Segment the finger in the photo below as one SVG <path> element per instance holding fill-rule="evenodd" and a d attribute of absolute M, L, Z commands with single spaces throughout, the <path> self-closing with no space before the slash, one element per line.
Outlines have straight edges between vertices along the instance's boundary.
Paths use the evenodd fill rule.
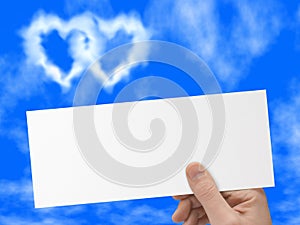
<path fill-rule="evenodd" d="M 221 193 L 224 198 L 229 205 L 233 208 L 238 205 L 244 202 L 245 202 L 250 199 L 253 194 L 253 190 L 236 190 L 238 191 L 233 191 L 223 192 Z"/>
<path fill-rule="evenodd" d="M 201 207 L 201 204 L 197 198 L 193 195 L 192 195 L 180 201 L 190 201 L 191 205 L 191 209 L 197 208 Z"/>
<path fill-rule="evenodd" d="M 178 200 L 182 200 L 187 198 L 193 195 L 191 194 L 187 195 L 179 195 L 173 196 L 172 195 L 173 199 Z"/>
<path fill-rule="evenodd" d="M 242 202 L 243 200 L 241 199 L 243 199 L 238 191 L 235 192 L 233 191 L 229 192 L 226 192 L 222 193 L 222 195 L 226 201 L 232 208 L 236 206 Z"/>
<path fill-rule="evenodd" d="M 236 192 L 232 191 L 227 191 L 229 192 L 222 192 L 221 195 L 223 196 L 226 201 L 230 206 L 232 208 L 241 203 L 242 200 L 241 199 L 239 196 L 239 194 L 236 190 Z"/>
<path fill-rule="evenodd" d="M 197 208 L 204 212 L 204 210 L 197 198 L 193 195 L 192 195 L 182 200 L 181 201 L 178 206 L 176 211 L 173 213 L 173 217 L 172 217 L 174 221 L 179 221 L 177 222 L 183 221 L 187 219 L 189 215 L 191 210 Z"/>
<path fill-rule="evenodd" d="M 233 209 L 229 206 L 218 190 L 218 189 L 213 179 L 207 170 L 199 163 L 194 162 L 189 165 L 186 170 L 188 182 L 195 196 L 199 201 L 205 210 L 207 215 L 209 219 L 212 224 L 222 224 L 225 222 L 224 219 L 225 218 L 231 221 L 233 216 L 235 216 Z"/>
<path fill-rule="evenodd" d="M 195 196 L 196 195 L 193 195 L 185 199 L 191 201 L 191 203 L 192 209 L 201 207 L 201 203 L 199 201 Z"/>
<path fill-rule="evenodd" d="M 210 223 L 208 218 L 207 215 L 204 216 L 198 219 L 198 222 L 195 224 L 200 225 L 205 225 Z"/>
<path fill-rule="evenodd" d="M 200 216 L 200 214 L 198 213 L 200 213 L 199 209 L 193 209 L 190 214 L 188 218 L 185 221 L 183 225 L 196 225 Z"/>
<path fill-rule="evenodd" d="M 234 192 L 235 191 L 222 191 L 224 192 L 220 192 L 222 196 L 226 199 L 231 196 Z"/>
<path fill-rule="evenodd" d="M 250 206 L 256 205 L 261 206 L 265 205 L 265 208 L 268 208 L 266 198 L 263 189 L 251 189 L 247 190 L 242 190 L 232 196 L 232 200 L 234 198 L 238 198 L 239 202 L 240 203 L 232 208 L 238 212 L 243 214 L 249 207 Z M 255 214 L 259 215 L 262 211 L 260 210 Z"/>
<path fill-rule="evenodd" d="M 187 219 L 191 211 L 192 207 L 191 201 L 184 199 L 185 200 L 181 200 L 176 210 L 173 214 L 172 216 L 172 220 L 175 222 L 179 222 L 183 221 Z"/>

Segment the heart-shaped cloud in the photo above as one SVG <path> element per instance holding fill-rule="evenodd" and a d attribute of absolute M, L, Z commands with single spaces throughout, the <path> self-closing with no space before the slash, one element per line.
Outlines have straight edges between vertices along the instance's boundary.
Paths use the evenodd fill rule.
<path fill-rule="evenodd" d="M 72 80 L 82 74 L 88 66 L 103 54 L 107 49 L 106 47 L 110 40 L 114 38 L 120 31 L 125 32 L 132 41 L 136 41 L 149 39 L 150 35 L 148 30 L 143 25 L 139 19 L 133 15 L 121 15 L 109 20 L 102 19 L 88 12 L 74 17 L 67 21 L 63 20 L 56 15 L 48 14 L 41 12 L 34 18 L 29 26 L 21 30 L 21 34 L 24 39 L 24 50 L 27 57 L 27 62 L 32 65 L 42 67 L 44 70 L 46 75 L 59 84 L 66 88 L 70 87 Z M 56 65 L 48 58 L 45 50 L 42 45 L 43 37 L 48 35 L 55 30 L 61 38 L 69 43 L 69 53 L 73 60 L 72 66 L 68 73 L 65 73 L 60 67 Z M 111 80 L 110 84 L 117 82 L 121 77 L 128 74 L 128 70 L 124 72 L 116 78 Z M 100 66 L 99 69 L 98 73 L 100 80 L 106 80 Z M 132 57 L 132 52 L 126 57 Z"/>

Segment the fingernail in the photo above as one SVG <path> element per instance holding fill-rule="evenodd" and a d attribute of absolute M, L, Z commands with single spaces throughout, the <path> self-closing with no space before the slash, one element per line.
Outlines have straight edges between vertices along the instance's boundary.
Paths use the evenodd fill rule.
<path fill-rule="evenodd" d="M 199 163 L 195 163 L 195 165 L 191 166 L 188 171 L 188 175 L 190 178 L 190 179 L 194 180 L 198 179 L 204 174 L 205 168 Z"/>

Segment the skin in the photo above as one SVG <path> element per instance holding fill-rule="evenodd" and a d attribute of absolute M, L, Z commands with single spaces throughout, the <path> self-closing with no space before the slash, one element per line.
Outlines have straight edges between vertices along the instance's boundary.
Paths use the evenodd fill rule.
<path fill-rule="evenodd" d="M 184 221 L 184 225 L 203 225 L 207 224 L 216 225 L 272 225 L 270 214 L 266 197 L 263 189 L 254 189 L 223 192 L 219 192 L 214 180 L 207 170 L 203 166 L 198 163 L 194 162 L 187 167 L 186 171 L 188 182 L 194 194 L 188 195 L 174 196 L 173 198 L 179 201 L 178 207 L 172 216 L 173 222 L 180 222 Z"/>

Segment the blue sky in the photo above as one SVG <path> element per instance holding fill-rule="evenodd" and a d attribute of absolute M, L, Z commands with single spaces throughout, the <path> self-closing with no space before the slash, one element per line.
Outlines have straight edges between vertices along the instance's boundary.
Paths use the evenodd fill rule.
<path fill-rule="evenodd" d="M 119 1 L 115 0 L 95 1 L 72 0 L 58 1 L 11 1 L 1 1 L 0 12 L 1 41 L 0 46 L 0 206 L 0 224 L 147 224 L 171 224 L 171 214 L 175 210 L 177 203 L 169 197 L 162 198 L 39 209 L 34 209 L 25 111 L 30 110 L 72 106 L 73 97 L 77 82 L 87 66 L 110 49 L 124 43 L 148 39 L 156 39 L 174 42 L 187 47 L 203 58 L 217 77 L 224 92 L 267 89 L 268 98 L 276 187 L 266 189 L 274 224 L 300 224 L 299 194 L 300 176 L 300 119 L 298 115 L 300 108 L 300 3 L 293 1 L 235 1 L 230 0 L 222 1 L 165 0 L 159 1 Z M 140 76 L 138 73 L 133 73 L 115 83 L 113 89 L 103 94 L 102 102 L 111 102 L 121 87 Z M 81 38 L 87 38 L 91 40 L 87 48 Z M 191 94 L 196 94 L 192 87 L 181 81 L 183 85 L 187 85 Z M 154 87 L 145 87 L 148 92 Z M 100 22 L 102 28 L 97 27 Z"/>

